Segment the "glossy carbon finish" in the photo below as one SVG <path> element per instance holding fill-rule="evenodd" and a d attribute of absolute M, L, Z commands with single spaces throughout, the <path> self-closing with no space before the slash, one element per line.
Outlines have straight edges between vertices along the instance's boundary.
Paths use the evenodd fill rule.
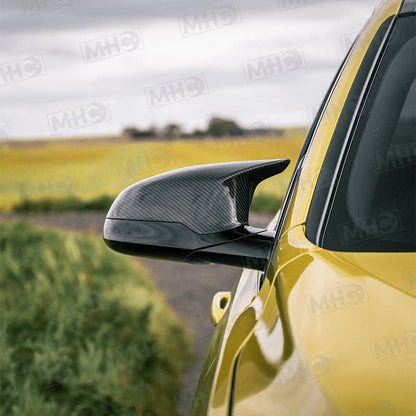
<path fill-rule="evenodd" d="M 116 198 L 106 218 L 113 219 L 157 222 L 180 223 L 196 233 L 205 234 L 220 232 L 236 228 L 248 224 L 248 214 L 255 188 L 261 181 L 284 171 L 291 161 L 286 159 L 278 160 L 248 161 L 202 165 L 184 168 L 165 173 L 137 182 L 126 189 Z"/>
<path fill-rule="evenodd" d="M 244 226 L 222 232 L 206 234 L 197 234 L 182 224 L 157 222 L 123 220 L 107 219 L 104 226 L 104 239 L 107 245 L 114 250 L 126 254 L 198 264 L 207 264 L 214 263 L 259 270 L 264 269 L 271 253 L 271 249 L 274 238 L 274 233 L 250 227 Z"/>

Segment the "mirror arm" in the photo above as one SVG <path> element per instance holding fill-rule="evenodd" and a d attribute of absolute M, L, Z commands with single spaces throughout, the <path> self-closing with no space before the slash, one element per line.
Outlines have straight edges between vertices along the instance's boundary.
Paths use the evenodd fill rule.
<path fill-rule="evenodd" d="M 244 228 L 247 233 L 244 237 L 241 237 L 234 240 L 209 247 L 204 247 L 189 254 L 186 259 L 187 262 L 201 264 L 220 264 L 257 270 L 264 270 L 270 256 L 275 237 L 275 233 L 266 230 L 256 229 L 246 226 Z"/>

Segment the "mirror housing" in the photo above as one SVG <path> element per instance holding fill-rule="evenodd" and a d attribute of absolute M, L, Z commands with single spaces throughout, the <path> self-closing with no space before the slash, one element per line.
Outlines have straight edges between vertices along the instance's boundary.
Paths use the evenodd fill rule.
<path fill-rule="evenodd" d="M 116 251 L 132 255 L 201 264 L 216 263 L 258 270 L 263 270 L 269 258 L 274 238 L 274 233 L 248 226 L 249 209 L 255 189 L 261 181 L 284 171 L 291 161 L 286 159 L 278 160 L 248 161 L 202 165 L 179 169 L 158 175 L 138 182 L 125 189 L 114 201 L 107 215 L 104 226 L 104 239 L 107 245 Z"/>

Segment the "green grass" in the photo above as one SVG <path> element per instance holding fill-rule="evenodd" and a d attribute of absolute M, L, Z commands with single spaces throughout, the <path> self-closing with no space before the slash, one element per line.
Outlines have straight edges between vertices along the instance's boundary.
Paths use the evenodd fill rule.
<path fill-rule="evenodd" d="M 62 232 L 33 226 L 27 222 L 0 222 L 0 248 L 2 255 L 0 266 L 0 399 L 1 413 L 5 415 L 113 415 L 176 415 L 175 399 L 180 387 L 180 374 L 192 358 L 189 339 L 182 325 L 159 296 L 147 278 L 143 269 L 129 258 L 111 252 L 98 237 L 83 233 Z"/>
<path fill-rule="evenodd" d="M 28 213 L 55 212 L 72 212 L 79 211 L 102 210 L 108 210 L 110 207 L 115 197 L 105 196 L 98 197 L 88 201 L 83 201 L 73 195 L 69 197 L 60 199 L 46 198 L 37 200 L 25 199 L 13 206 L 13 212 Z"/>
<path fill-rule="evenodd" d="M 48 198 L 36 200 L 25 199 L 18 203 L 13 208 L 13 212 L 24 213 L 66 212 L 86 211 L 95 210 L 102 210 L 107 211 L 110 207 L 115 197 L 103 196 L 87 201 L 83 201 L 76 197 L 70 197 L 59 199 Z M 254 212 L 269 214 L 274 214 L 280 207 L 283 198 L 279 195 L 274 195 L 267 193 L 259 193 L 254 196 L 251 209 Z"/>
<path fill-rule="evenodd" d="M 251 211 L 259 213 L 268 214 L 276 214 L 280 207 L 282 203 L 283 197 L 270 194 L 266 193 L 261 193 L 254 196 L 253 201 L 251 207 Z"/>

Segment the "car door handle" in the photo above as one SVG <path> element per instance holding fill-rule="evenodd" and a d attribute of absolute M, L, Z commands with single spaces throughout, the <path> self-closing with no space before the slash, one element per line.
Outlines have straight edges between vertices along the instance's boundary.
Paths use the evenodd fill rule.
<path fill-rule="evenodd" d="M 228 291 L 224 292 L 219 292 L 215 294 L 211 302 L 210 315 L 211 320 L 214 326 L 216 326 L 226 312 L 229 306 L 231 298 L 231 292 Z"/>

